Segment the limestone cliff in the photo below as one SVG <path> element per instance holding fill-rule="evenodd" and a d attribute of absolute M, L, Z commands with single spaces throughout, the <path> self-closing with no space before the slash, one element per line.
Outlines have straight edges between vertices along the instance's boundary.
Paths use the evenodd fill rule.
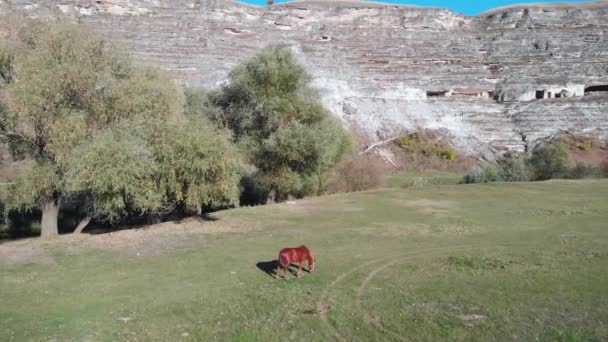
<path fill-rule="evenodd" d="M 445 9 L 402 6 L 356 1 L 299 1 L 263 8 L 225 0 L 0 0 L 0 13 L 5 14 L 19 12 L 32 16 L 67 16 L 92 27 L 111 40 L 131 50 L 139 61 L 158 65 L 172 72 L 183 83 L 214 87 L 224 81 L 230 68 L 254 54 L 260 47 L 272 43 L 284 43 L 291 47 L 312 74 L 327 107 L 347 123 L 358 126 L 371 141 L 383 139 L 402 129 L 411 130 L 419 127 L 443 130 L 460 149 L 485 153 L 503 150 L 522 150 L 542 137 L 569 129 L 606 137 L 608 130 L 608 1 L 579 4 L 526 5 L 497 9 L 475 17 L 459 15 Z"/>

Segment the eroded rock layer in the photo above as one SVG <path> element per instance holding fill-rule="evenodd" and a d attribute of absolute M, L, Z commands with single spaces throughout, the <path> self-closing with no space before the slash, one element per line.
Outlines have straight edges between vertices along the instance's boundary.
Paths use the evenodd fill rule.
<path fill-rule="evenodd" d="M 522 150 L 542 137 L 568 129 L 605 137 L 608 130 L 608 2 L 510 7 L 496 10 L 474 17 L 461 16 L 445 9 L 402 6 L 353 1 L 300 1 L 263 8 L 230 1 L 212 0 L 0 0 L 0 11 L 4 14 L 21 12 L 31 16 L 67 16 L 92 27 L 111 40 L 131 50 L 139 61 L 159 65 L 175 74 L 183 83 L 213 87 L 224 81 L 229 70 L 267 44 L 284 43 L 291 47 L 312 74 L 326 104 L 334 114 L 362 130 L 371 141 L 384 139 L 400 131 L 427 128 L 443 130 L 462 149 L 479 153 L 504 150 Z"/>

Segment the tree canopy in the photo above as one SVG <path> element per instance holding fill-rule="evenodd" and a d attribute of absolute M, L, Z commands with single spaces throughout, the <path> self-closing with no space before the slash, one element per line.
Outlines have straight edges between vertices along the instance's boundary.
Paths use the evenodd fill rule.
<path fill-rule="evenodd" d="M 2 137 L 17 136 L 13 141 L 23 147 L 32 158 L 31 167 L 16 179 L 10 204 L 17 208 L 40 207 L 43 211 L 42 235 L 57 235 L 57 215 L 63 202 L 76 196 L 82 199 L 81 204 L 85 225 L 92 217 L 113 221 L 130 212 L 151 212 L 182 206 L 189 207 L 232 204 L 238 197 L 238 161 L 224 133 L 216 131 L 201 122 L 194 122 L 184 115 L 184 103 L 181 91 L 167 75 L 152 67 L 135 67 L 128 57 L 117 52 L 116 48 L 83 27 L 69 24 L 49 24 L 44 30 L 23 28 L 16 30 L 15 37 L 22 43 L 13 45 L 13 53 L 20 55 L 18 62 L 11 58 L 10 68 L 0 67 L 3 79 L 8 73 L 3 70 L 15 70 L 8 85 L 9 107 L 1 112 Z"/>
<path fill-rule="evenodd" d="M 0 86 L 7 89 L 8 96 L 0 101 L 0 142 L 10 144 L 13 155 L 30 161 L 29 167 L 14 180 L 8 205 L 15 209 L 40 208 L 42 212 L 42 236 L 57 234 L 57 219 L 64 203 L 77 203 L 82 219 L 75 231 L 79 232 L 93 219 L 117 222 L 126 216 L 137 213 L 200 212 L 203 207 L 220 207 L 237 204 L 240 190 L 252 188 L 260 189 L 269 200 L 320 193 L 326 190 L 328 179 L 335 166 L 350 149 L 351 140 L 339 122 L 331 117 L 320 102 L 318 93 L 310 87 L 311 78 L 287 48 L 276 46 L 265 48 L 258 55 L 235 68 L 230 74 L 228 83 L 219 90 L 209 93 L 191 89 L 182 92 L 168 75 L 155 68 L 135 66 L 129 57 L 83 26 L 63 23 L 49 24 L 36 21 L 11 27 L 8 40 L 0 41 Z"/>
<path fill-rule="evenodd" d="M 264 49 L 256 56 L 235 68 L 229 75 L 229 82 L 218 91 L 211 94 L 211 100 L 220 110 L 209 110 L 211 121 L 231 131 L 234 140 L 245 153 L 249 162 L 257 168 L 257 178 L 268 193 L 271 200 L 289 195 L 304 195 L 318 193 L 324 191 L 329 174 L 350 148 L 350 138 L 337 121 L 332 118 L 320 102 L 318 93 L 310 87 L 311 78 L 287 48 L 280 46 L 271 46 Z"/>

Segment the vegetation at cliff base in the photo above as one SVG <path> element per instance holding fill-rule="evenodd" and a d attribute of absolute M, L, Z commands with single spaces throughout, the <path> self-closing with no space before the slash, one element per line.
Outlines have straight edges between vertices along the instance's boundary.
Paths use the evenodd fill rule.
<path fill-rule="evenodd" d="M 7 100 L 0 103 L 0 143 L 10 146 L 12 158 L 25 164 L 12 182 L 5 210 L 42 211 L 41 236 L 58 235 L 58 223 L 63 211 L 70 209 L 80 221 L 74 229 L 79 233 L 92 221 L 120 224 L 142 215 L 154 220 L 239 205 L 239 197 L 249 204 L 324 193 L 335 167 L 350 151 L 350 137 L 338 121 L 332 118 L 319 101 L 318 95 L 310 86 L 310 77 L 286 47 L 271 46 L 233 70 L 228 83 L 220 89 L 210 92 L 179 88 L 168 75 L 156 68 L 135 65 L 130 58 L 90 30 L 71 24 L 27 20 L 14 26 L 0 46 L 0 84 L 7 92 Z"/>

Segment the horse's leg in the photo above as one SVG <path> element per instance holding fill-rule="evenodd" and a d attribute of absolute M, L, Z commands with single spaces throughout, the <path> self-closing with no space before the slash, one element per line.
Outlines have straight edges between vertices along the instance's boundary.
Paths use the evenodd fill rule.
<path fill-rule="evenodd" d="M 301 261 L 300 260 L 299 266 L 298 273 L 297 271 L 297 276 L 299 277 L 301 276 L 303 271 L 302 272 L 303 267 L 303 263 L 305 262 Z"/>
<path fill-rule="evenodd" d="M 287 266 L 283 266 L 284 276 L 285 279 L 289 279 L 288 273 L 288 269 L 289 265 Z"/>

